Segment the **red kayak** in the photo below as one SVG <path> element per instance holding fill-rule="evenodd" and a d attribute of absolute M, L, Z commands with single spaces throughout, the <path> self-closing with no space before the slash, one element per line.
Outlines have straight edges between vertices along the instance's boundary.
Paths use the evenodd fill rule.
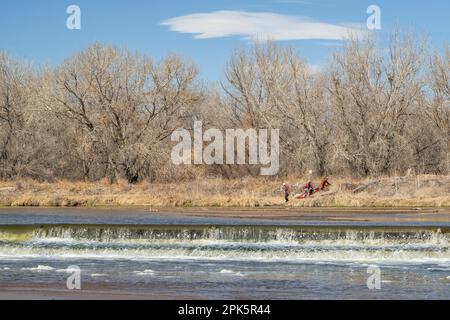
<path fill-rule="evenodd" d="M 307 196 L 305 193 L 301 193 L 303 194 L 299 194 L 295 195 L 295 199 L 301 200 L 306 198 Z M 321 191 L 320 190 L 319 188 L 315 188 L 312 193 L 311 192 L 308 196 L 311 196 Z"/>

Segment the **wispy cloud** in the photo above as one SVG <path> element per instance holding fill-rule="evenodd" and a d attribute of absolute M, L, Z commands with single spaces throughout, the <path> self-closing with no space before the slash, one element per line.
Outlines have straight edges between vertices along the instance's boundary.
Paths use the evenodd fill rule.
<path fill-rule="evenodd" d="M 342 40 L 347 38 L 351 35 L 360 35 L 363 28 L 348 24 L 333 24 L 316 21 L 307 17 L 285 15 L 267 12 L 220 11 L 207 13 L 196 13 L 177 17 L 162 21 L 162 25 L 169 26 L 170 30 L 175 32 L 195 34 L 194 38 L 201 39 L 216 38 L 234 36 L 240 36 L 249 39 L 297 40 L 321 39 L 326 40 Z"/>

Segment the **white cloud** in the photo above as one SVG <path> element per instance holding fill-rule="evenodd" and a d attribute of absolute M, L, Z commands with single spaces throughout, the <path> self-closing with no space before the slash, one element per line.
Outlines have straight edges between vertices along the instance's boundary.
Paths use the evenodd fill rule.
<path fill-rule="evenodd" d="M 361 34 L 362 28 L 347 24 L 332 24 L 315 21 L 307 17 L 285 15 L 267 12 L 256 13 L 254 12 L 232 11 L 218 11 L 209 13 L 196 13 L 177 17 L 166 20 L 160 24 L 168 26 L 170 30 L 175 32 L 195 34 L 195 39 L 221 38 L 219 37 L 240 36 L 249 39 L 298 40 L 318 39 L 329 40 L 342 40 L 347 38 L 351 35 L 357 36 Z"/>

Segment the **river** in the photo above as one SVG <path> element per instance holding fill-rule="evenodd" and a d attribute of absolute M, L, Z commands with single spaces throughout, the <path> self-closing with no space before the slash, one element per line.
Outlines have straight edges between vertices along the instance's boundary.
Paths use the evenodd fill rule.
<path fill-rule="evenodd" d="M 208 211 L 197 214 L 154 212 L 144 209 L 0 209 L 0 298 L 63 299 L 125 299 L 129 298 L 138 299 L 450 299 L 450 224 L 448 216 L 418 218 L 412 213 L 356 213 L 334 212 L 325 216 L 320 213 L 276 218 L 257 214 L 258 210 L 253 210 L 251 218 L 215 214 L 208 217 Z M 68 290 L 66 281 L 73 273 L 73 266 L 79 268 L 81 290 Z M 369 288 L 368 283 L 375 270 L 379 271 L 379 286 Z"/>

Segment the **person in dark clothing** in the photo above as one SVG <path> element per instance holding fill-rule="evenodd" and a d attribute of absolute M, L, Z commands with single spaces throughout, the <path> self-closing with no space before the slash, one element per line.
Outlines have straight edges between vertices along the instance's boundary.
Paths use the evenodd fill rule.
<path fill-rule="evenodd" d="M 289 203 L 290 188 L 288 184 L 287 183 L 283 183 L 283 184 L 282 188 L 284 192 L 284 196 L 286 204 L 288 201 Z"/>

